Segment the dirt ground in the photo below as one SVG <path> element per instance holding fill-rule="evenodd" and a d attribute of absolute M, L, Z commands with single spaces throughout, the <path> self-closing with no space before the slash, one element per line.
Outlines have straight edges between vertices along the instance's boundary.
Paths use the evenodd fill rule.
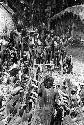
<path fill-rule="evenodd" d="M 79 47 L 81 48 L 78 47 L 74 48 L 70 47 L 68 48 L 67 49 L 67 53 L 68 55 L 72 55 L 73 69 L 73 73 L 76 74 L 76 75 L 80 81 L 81 80 L 84 81 L 84 47 Z"/>

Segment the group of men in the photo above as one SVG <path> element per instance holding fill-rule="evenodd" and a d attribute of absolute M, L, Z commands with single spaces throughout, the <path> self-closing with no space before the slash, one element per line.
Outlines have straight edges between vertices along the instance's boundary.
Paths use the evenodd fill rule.
<path fill-rule="evenodd" d="M 40 36 L 37 30 L 35 33 L 34 31 L 30 32 L 27 32 L 25 36 L 24 30 L 22 33 L 15 31 L 10 34 L 10 38 L 6 40 L 5 41 L 6 44 L 5 45 L 1 45 L 1 57 L 2 63 L 3 65 L 7 65 L 8 68 L 10 66 L 8 65 L 17 64 L 19 62 L 23 63 L 27 62 L 29 66 L 33 67 L 34 64 L 49 64 L 53 63 L 56 67 L 63 67 L 64 72 L 70 72 L 72 68 L 71 63 L 71 56 L 69 59 L 68 55 L 66 58 L 66 47 L 64 39 L 57 36 L 52 32 L 48 33 L 49 34 L 44 35 L 43 40 Z M 3 39 L 2 40 L 3 42 Z"/>
<path fill-rule="evenodd" d="M 64 73 L 69 73 L 71 72 L 70 68 L 71 64 L 71 56 L 70 58 L 66 57 L 66 50 L 64 45 L 64 41 L 58 36 L 54 35 L 53 34 L 52 32 L 43 37 L 46 37 L 42 39 L 41 39 L 38 33 L 29 33 L 25 35 L 24 31 L 22 34 L 16 32 L 12 32 L 9 39 L 2 39 L 1 48 L 1 53 L 0 51 L 1 57 L 1 62 L 2 74 L 1 74 L 3 78 L 1 83 L 10 84 L 14 85 L 12 86 L 14 87 L 21 86 L 23 89 L 24 91 L 26 84 L 27 84 L 30 76 L 32 80 L 34 74 L 33 73 L 31 77 L 30 69 L 31 68 L 32 69 L 34 64 L 49 64 L 53 63 L 55 66 L 60 67 L 60 65 L 63 65 Z M 45 108 L 46 106 L 48 111 L 49 109 L 50 117 L 49 125 L 52 125 L 57 124 L 61 125 L 62 118 L 63 114 L 63 109 L 68 115 L 68 111 L 67 106 L 64 105 L 64 103 L 61 107 L 61 103 L 59 95 L 60 91 L 60 89 L 58 85 L 56 90 L 53 88 L 54 80 L 53 78 L 47 77 L 46 77 L 40 86 L 40 87 L 37 94 L 38 94 L 38 99 L 39 107 L 41 108 Z M 15 105 L 17 104 L 19 97 L 21 98 L 21 92 L 20 94 L 18 90 L 18 95 L 17 92 L 14 96 L 14 105 L 12 101 L 9 101 L 7 104 L 7 112 L 9 115 L 12 111 L 14 116 L 17 111 L 17 107 Z M 38 71 L 36 75 L 36 80 L 39 82 L 38 80 L 39 72 L 40 74 L 40 70 L 38 67 Z M 8 74 L 7 79 L 5 82 L 4 72 L 7 72 Z M 19 113 L 21 116 L 23 113 L 23 112 L 21 109 Z M 16 110 L 15 111 L 12 105 L 13 104 Z M 3 40 L 6 43 L 4 44 L 3 45 Z M 18 101 L 20 102 L 22 100 L 20 100 Z M 45 121 L 45 125 L 47 125 L 46 123 Z M 38 86 L 39 83 L 36 85 Z M 27 98 L 30 99 L 30 98 L 31 97 Z M 11 100 L 13 99 L 8 99 Z"/>

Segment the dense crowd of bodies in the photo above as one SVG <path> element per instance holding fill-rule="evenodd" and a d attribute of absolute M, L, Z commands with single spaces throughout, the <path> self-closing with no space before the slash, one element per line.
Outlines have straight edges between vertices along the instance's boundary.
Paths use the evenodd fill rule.
<path fill-rule="evenodd" d="M 42 30 L 41 34 L 37 31 L 39 30 L 33 31 L 27 31 L 23 30 L 20 32 L 16 30 L 12 32 L 11 31 L 10 37 L 5 37 L 5 36 L 0 39 L 0 49 L 1 47 L 0 56 L 0 66 L 1 70 L 0 75 L 0 83 L 7 86 L 10 85 L 14 88 L 11 88 L 10 93 L 7 89 L 7 94 L 11 93 L 10 94 L 9 98 L 8 98 L 6 103 L 7 115 L 11 114 L 16 115 L 17 111 L 21 118 L 25 109 L 27 113 L 33 108 L 34 104 L 38 105 L 38 106 L 41 111 L 45 110 L 44 112 L 46 115 L 46 110 L 49 110 L 48 114 L 50 114 L 48 120 L 48 122 L 44 121 L 43 125 L 61 125 L 65 116 L 70 114 L 72 118 L 73 117 L 77 116 L 76 112 L 74 111 L 70 112 L 72 108 L 79 107 L 79 105 L 83 106 L 84 103 L 83 98 L 83 86 L 79 86 L 81 91 L 79 96 L 78 88 L 67 78 L 60 84 L 56 84 L 52 75 L 52 72 L 56 71 L 58 68 L 59 74 L 62 70 L 62 74 L 73 74 L 73 71 L 72 56 L 67 56 L 66 49 L 67 44 L 67 40 L 64 35 L 60 37 L 60 36 L 55 35 L 54 31 L 45 34 Z M 3 106 L 3 97 L 1 94 L 0 99 L 1 109 Z M 26 104 L 21 107 L 22 106 L 16 106 L 21 102 Z M 30 122 L 32 118 L 33 117 L 29 117 L 28 122 Z M 22 98 L 25 94 L 26 91 L 26 99 Z M 13 89 L 18 87 L 21 87 L 17 90 Z M 31 88 L 35 89 L 34 90 L 33 93 Z M 51 74 L 48 75 L 49 71 Z"/>

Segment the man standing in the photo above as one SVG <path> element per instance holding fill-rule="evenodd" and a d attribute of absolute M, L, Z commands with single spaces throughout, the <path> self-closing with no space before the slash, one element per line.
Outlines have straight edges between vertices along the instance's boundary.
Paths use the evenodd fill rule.
<path fill-rule="evenodd" d="M 45 125 L 54 125 L 55 123 L 61 125 L 61 120 L 58 118 L 61 118 L 62 114 L 62 112 L 58 105 L 56 99 L 57 101 L 57 96 L 59 99 L 58 95 L 59 97 L 59 93 L 58 92 L 54 90 L 53 86 L 54 82 L 54 79 L 52 77 L 48 76 L 47 76 L 43 79 L 45 80 L 41 83 L 38 93 L 38 100 L 39 106 L 41 110 L 41 112 L 42 112 L 47 115 L 45 116 L 46 118 L 45 123 L 42 124 Z"/>

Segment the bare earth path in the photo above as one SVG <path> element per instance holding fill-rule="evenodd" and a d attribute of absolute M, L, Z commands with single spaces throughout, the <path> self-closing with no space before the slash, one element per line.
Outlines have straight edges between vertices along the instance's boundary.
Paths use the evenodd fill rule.
<path fill-rule="evenodd" d="M 73 69 L 73 73 L 77 76 L 79 81 L 81 81 L 81 79 L 83 83 L 84 79 L 84 48 L 80 47 L 82 48 L 71 48 L 69 47 L 68 51 L 68 55 L 72 55 Z"/>

